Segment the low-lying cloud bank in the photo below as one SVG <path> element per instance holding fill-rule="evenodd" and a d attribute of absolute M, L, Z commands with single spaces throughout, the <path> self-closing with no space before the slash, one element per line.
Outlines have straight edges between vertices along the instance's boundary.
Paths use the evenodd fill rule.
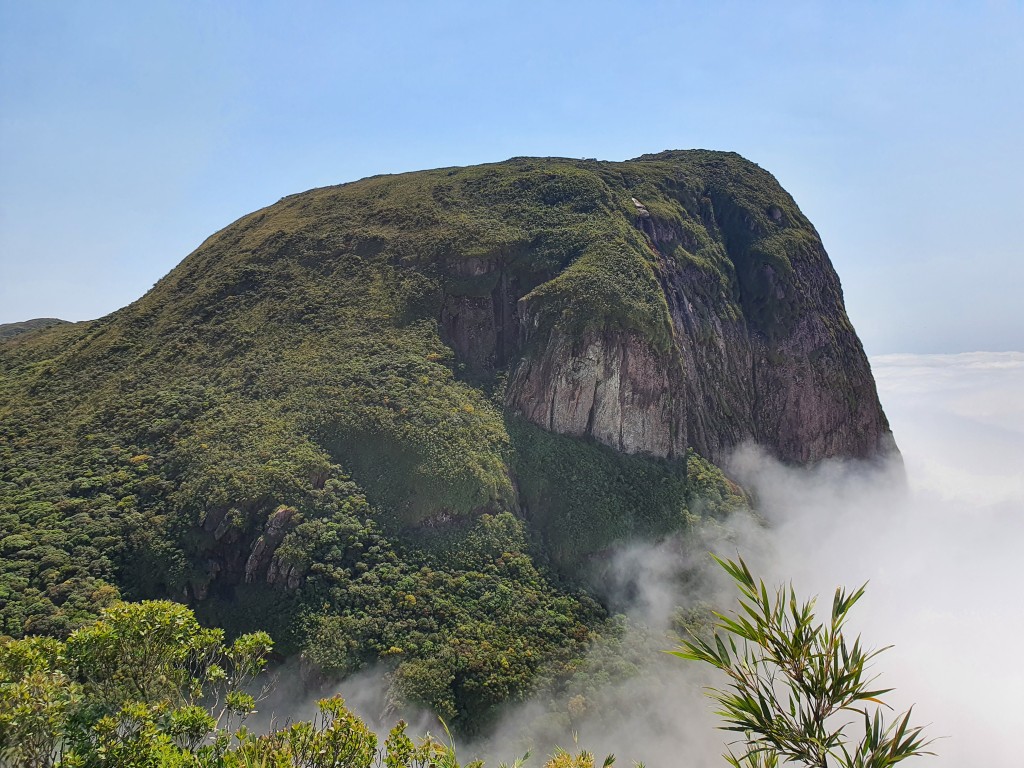
<path fill-rule="evenodd" d="M 828 467 L 796 480 L 780 469 L 752 468 L 753 485 L 763 492 L 764 512 L 775 525 L 776 575 L 793 579 L 799 588 L 828 594 L 834 584 L 854 585 L 870 580 L 867 594 L 854 615 L 856 625 L 873 645 L 895 645 L 876 662 L 885 684 L 898 687 L 891 699 L 900 708 L 915 702 L 917 719 L 932 723 L 931 734 L 949 736 L 934 745 L 939 757 L 921 761 L 936 766 L 1011 766 L 1021 764 L 1015 731 L 1024 716 L 1024 670 L 1017 657 L 1024 634 L 1024 606 L 1018 562 L 1024 550 L 1024 353 L 975 353 L 931 356 L 893 355 L 872 359 L 880 395 L 905 460 L 908 487 L 905 494 L 881 485 L 867 487 L 832 481 Z"/>
<path fill-rule="evenodd" d="M 864 482 L 855 467 L 831 464 L 806 473 L 782 468 L 748 451 L 736 455 L 732 468 L 739 480 L 755 490 L 772 529 L 767 570 L 775 581 L 793 580 L 799 592 L 829 595 L 837 584 L 853 586 L 869 581 L 867 594 L 853 614 L 853 625 L 870 645 L 894 645 L 874 665 L 885 685 L 897 687 L 889 699 L 898 708 L 914 707 L 917 721 L 931 724 L 931 735 L 945 737 L 933 745 L 938 757 L 919 760 L 932 766 L 1019 766 L 1016 731 L 1024 715 L 1024 669 L 1017 658 L 1024 632 L 1024 613 L 1019 560 L 1024 551 L 1024 353 L 976 353 L 954 355 L 890 355 L 872 359 L 880 395 L 904 458 L 907 485 L 877 475 Z"/>
<path fill-rule="evenodd" d="M 976 353 L 957 355 L 889 355 L 872 359 L 879 391 L 905 462 L 871 472 L 853 462 L 831 462 L 807 471 L 783 467 L 753 448 L 738 451 L 728 470 L 756 496 L 763 526 L 744 516 L 705 529 L 700 540 L 631 546 L 615 556 L 606 573 L 606 599 L 630 617 L 632 627 L 620 643 L 597 648 L 588 663 L 597 671 L 582 689 L 563 692 L 562 709 L 573 714 L 558 720 L 547 698 L 508 709 L 489 743 L 460 747 L 462 755 L 487 754 L 489 765 L 515 757 L 532 740 L 532 765 L 541 765 L 557 743 L 572 748 L 572 733 L 599 758 L 614 751 L 622 765 L 641 759 L 651 766 L 720 767 L 724 739 L 700 687 L 711 681 L 706 670 L 658 652 L 671 646 L 670 632 L 677 611 L 709 602 L 725 606 L 733 599 L 732 587 L 707 566 L 706 551 L 745 558 L 770 585 L 792 581 L 799 595 L 819 594 L 825 611 L 836 586 L 870 584 L 849 625 L 870 647 L 895 646 L 877 659 L 874 668 L 884 686 L 897 688 L 888 699 L 900 712 L 915 703 L 915 722 L 929 724 L 937 757 L 918 758 L 918 764 L 943 767 L 981 765 L 996 768 L 1020 765 L 1015 730 L 1024 716 L 1024 667 L 1016 657 L 1024 632 L 1024 601 L 1017 562 L 1024 552 L 1024 353 Z M 382 684 L 365 678 L 342 685 L 341 694 L 366 707 Z M 628 682 L 602 684 L 600 669 L 635 665 Z"/>

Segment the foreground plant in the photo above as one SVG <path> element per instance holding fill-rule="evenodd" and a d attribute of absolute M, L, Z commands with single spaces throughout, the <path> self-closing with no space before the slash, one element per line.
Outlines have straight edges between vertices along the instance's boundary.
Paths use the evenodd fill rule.
<path fill-rule="evenodd" d="M 718 613 L 713 640 L 687 639 L 672 654 L 684 659 L 704 662 L 724 672 L 730 681 L 727 689 L 710 688 L 708 694 L 722 707 L 715 713 L 726 719 L 722 729 L 744 734 L 739 755 L 730 750 L 724 757 L 735 768 L 774 768 L 782 759 L 814 768 L 887 768 L 915 755 L 931 754 L 921 726 L 910 725 L 910 709 L 888 724 L 882 714 L 883 696 L 893 690 L 873 688 L 877 677 L 868 675 L 869 662 L 887 648 L 865 651 L 858 636 L 850 646 L 842 632 L 851 608 L 864 595 L 864 585 L 850 594 L 843 587 L 836 590 L 829 622 L 817 622 L 814 614 L 815 598 L 799 603 L 792 586 L 779 588 L 771 596 L 762 580 L 755 580 L 744 561 L 715 558 L 741 591 L 740 610 L 731 617 Z M 863 722 L 863 734 L 855 743 L 848 731 L 854 720 Z"/>
<path fill-rule="evenodd" d="M 190 608 L 164 600 L 114 604 L 63 642 L 52 638 L 0 639 L 0 768 L 485 768 L 480 759 L 460 764 L 452 735 L 444 721 L 445 741 L 427 734 L 416 743 L 406 732 L 406 723 L 398 722 L 380 748 L 377 735 L 338 696 L 318 702 L 318 714 L 308 721 L 290 722 L 263 733 L 251 732 L 242 724 L 268 689 L 257 684 L 273 644 L 264 632 L 242 635 L 226 645 L 223 630 L 202 627 Z M 594 768 L 593 756 L 585 750 L 574 756 L 559 749 L 543 768 Z M 529 754 L 509 766 L 501 763 L 498 768 L 522 768 Z M 611 755 L 603 768 L 611 768 Z"/>

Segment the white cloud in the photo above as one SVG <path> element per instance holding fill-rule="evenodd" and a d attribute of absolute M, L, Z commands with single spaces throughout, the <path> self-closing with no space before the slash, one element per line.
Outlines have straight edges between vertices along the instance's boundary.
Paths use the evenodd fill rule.
<path fill-rule="evenodd" d="M 961 355 L 892 355 L 872 359 L 881 397 L 906 463 L 907 487 L 877 478 L 866 484 L 858 483 L 856 469 L 832 465 L 808 473 L 782 468 L 750 452 L 736 456 L 737 475 L 760 493 L 765 513 L 774 525 L 772 574 L 778 581 L 792 578 L 800 589 L 827 595 L 838 583 L 850 586 L 871 582 L 853 620 L 871 645 L 895 645 L 876 662 L 884 684 L 897 686 L 893 701 L 904 708 L 915 701 L 918 720 L 932 723 L 931 734 L 950 737 L 935 744 L 939 757 L 927 761 L 934 766 L 984 765 L 991 767 L 1020 765 L 1014 730 L 1024 718 L 1024 667 L 1016 657 L 1024 632 L 1024 610 L 1018 565 L 1024 542 L 1024 353 L 974 353 Z"/>

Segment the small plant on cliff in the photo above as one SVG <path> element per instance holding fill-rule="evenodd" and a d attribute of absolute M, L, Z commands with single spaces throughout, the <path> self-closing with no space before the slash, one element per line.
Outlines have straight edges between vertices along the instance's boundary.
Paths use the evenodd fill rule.
<path fill-rule="evenodd" d="M 771 596 L 762 580 L 756 580 L 742 559 L 737 562 L 715 558 L 741 591 L 740 610 L 731 617 L 716 613 L 718 620 L 713 640 L 685 640 L 673 655 L 709 664 L 725 673 L 730 683 L 726 689 L 709 688 L 709 695 L 722 707 L 717 713 L 725 719 L 722 729 L 743 734 L 741 754 L 730 752 L 724 758 L 735 768 L 774 768 L 783 760 L 814 768 L 886 768 L 914 755 L 929 754 L 922 727 L 910 725 L 910 710 L 886 724 L 881 697 L 893 689 L 874 688 L 876 678 L 868 674 L 868 663 L 885 649 L 864 650 L 858 636 L 850 646 L 842 632 L 850 610 L 865 592 L 863 586 L 851 593 L 837 588 L 828 623 L 817 623 L 814 614 L 815 599 L 799 602 L 792 587 L 781 587 Z M 851 714 L 863 722 L 863 734 L 855 744 L 847 730 L 852 723 Z M 868 711 L 868 703 L 875 705 L 873 713 Z"/>

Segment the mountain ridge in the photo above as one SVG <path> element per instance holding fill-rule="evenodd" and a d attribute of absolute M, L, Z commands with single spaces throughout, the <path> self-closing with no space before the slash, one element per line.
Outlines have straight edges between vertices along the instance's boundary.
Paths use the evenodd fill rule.
<path fill-rule="evenodd" d="M 58 325 L 67 324 L 69 321 L 56 318 L 35 318 L 30 320 L 5 323 L 0 324 L 0 343 L 6 340 L 27 332 L 44 329 Z"/>

